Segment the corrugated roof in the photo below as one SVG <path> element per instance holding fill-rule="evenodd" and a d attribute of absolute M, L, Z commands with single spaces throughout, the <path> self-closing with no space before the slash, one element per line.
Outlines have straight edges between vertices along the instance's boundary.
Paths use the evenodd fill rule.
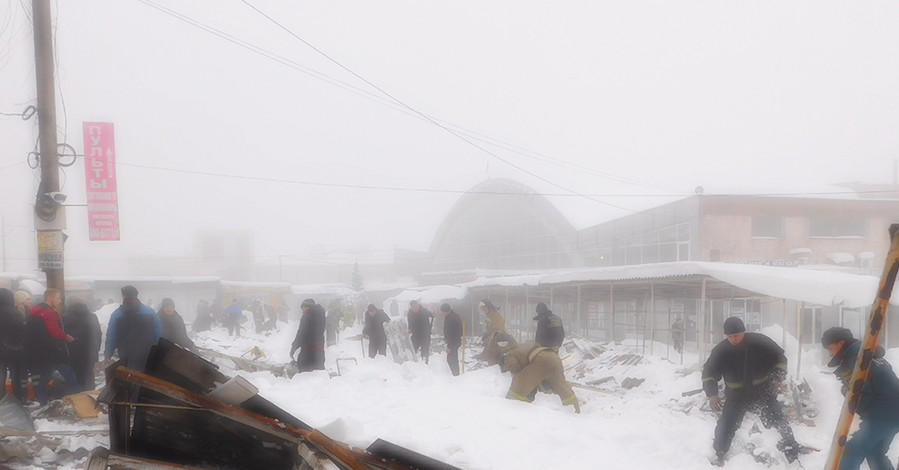
<path fill-rule="evenodd" d="M 769 296 L 808 302 L 821 305 L 842 305 L 848 307 L 862 307 L 873 303 L 879 279 L 874 276 L 815 270 L 795 267 L 776 267 L 756 265 L 706 262 L 673 262 L 638 265 L 586 268 L 548 271 L 542 274 L 532 274 L 492 278 L 482 278 L 464 285 L 470 287 L 502 286 L 507 287 L 528 285 L 532 286 L 556 284 L 660 279 L 691 276 L 707 276 L 743 289 Z M 891 303 L 899 305 L 899 299 L 894 294 Z"/>

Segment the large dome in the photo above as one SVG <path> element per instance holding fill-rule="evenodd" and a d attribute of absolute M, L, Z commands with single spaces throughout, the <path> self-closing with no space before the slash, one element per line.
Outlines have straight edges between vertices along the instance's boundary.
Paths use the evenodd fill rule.
<path fill-rule="evenodd" d="M 577 234 L 573 227 L 547 199 L 521 183 L 506 179 L 490 179 L 475 186 L 456 203 L 442 223 L 429 249 L 430 271 L 446 271 L 476 269 L 535 269 L 579 266 L 583 264 L 576 248 Z"/>

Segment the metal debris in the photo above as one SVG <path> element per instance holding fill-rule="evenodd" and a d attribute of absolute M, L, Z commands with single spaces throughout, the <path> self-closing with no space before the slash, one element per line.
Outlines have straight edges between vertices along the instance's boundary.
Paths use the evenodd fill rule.
<path fill-rule="evenodd" d="M 117 363 L 106 369 L 107 385 L 99 400 L 109 405 L 110 445 L 112 455 L 154 460 L 164 464 L 238 469 L 345 470 L 411 470 L 416 469 L 459 470 L 452 466 L 380 439 L 367 450 L 358 449 L 328 437 L 277 407 L 257 394 L 237 399 L 233 405 L 215 398 L 209 393 L 235 381 L 220 372 L 216 365 L 162 338 L 151 352 L 146 373 L 129 369 Z"/>

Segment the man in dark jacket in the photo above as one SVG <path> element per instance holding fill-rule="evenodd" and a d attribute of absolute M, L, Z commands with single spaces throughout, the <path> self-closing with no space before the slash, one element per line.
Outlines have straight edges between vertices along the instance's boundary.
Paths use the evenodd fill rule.
<path fill-rule="evenodd" d="M 539 346 L 548 348 L 558 353 L 561 346 L 564 340 L 565 334 L 563 325 L 561 319 L 550 310 L 548 308 L 546 304 L 541 302 L 537 304 L 536 309 L 537 316 L 533 318 L 537 323 L 535 335 L 535 343 Z"/>
<path fill-rule="evenodd" d="M 37 398 L 42 406 L 48 402 L 48 387 L 53 370 L 59 371 L 66 383 L 70 392 L 76 393 L 81 390 L 74 374 L 68 363 L 69 359 L 67 344 L 72 342 L 76 339 L 65 332 L 60 313 L 63 308 L 61 292 L 51 287 L 44 292 L 44 302 L 32 307 L 26 325 L 25 355 L 30 364 L 31 371 L 39 376 L 36 387 Z"/>
<path fill-rule="evenodd" d="M 210 310 L 208 302 L 204 300 L 200 300 L 196 310 L 196 316 L 191 329 L 196 332 L 207 331 L 211 329 L 213 319 Z"/>
<path fill-rule="evenodd" d="M 339 302 L 334 302 L 331 306 L 326 318 L 327 345 L 330 346 L 337 344 L 338 334 L 340 321 L 344 315 L 341 311 L 341 306 Z"/>
<path fill-rule="evenodd" d="M 144 371 L 151 346 L 156 344 L 163 333 L 162 324 L 155 311 L 141 302 L 138 297 L 138 290 L 133 286 L 127 285 L 121 288 L 122 298 L 122 305 L 112 313 L 108 326 L 104 357 L 108 363 L 117 349 L 126 367 L 140 371 Z"/>
<path fill-rule="evenodd" d="M 92 390 L 96 387 L 94 368 L 99 359 L 99 352 L 101 345 L 101 329 L 98 317 L 89 310 L 85 302 L 79 299 L 73 299 L 71 303 L 66 309 L 66 313 L 63 317 L 63 322 L 66 332 L 76 339 L 68 345 L 71 367 L 80 385 L 83 390 Z"/>
<path fill-rule="evenodd" d="M 758 333 L 746 333 L 742 320 L 736 316 L 725 320 L 723 330 L 727 338 L 713 348 L 703 368 L 702 375 L 703 387 L 713 411 L 722 413 L 716 426 L 713 445 L 719 461 L 723 461 L 724 456 L 729 449 L 736 430 L 740 427 L 745 413 L 750 410 L 758 414 L 766 428 L 774 427 L 782 435 L 778 447 L 792 463 L 798 456 L 799 448 L 781 405 L 777 400 L 776 384 L 786 379 L 787 361 L 783 349 L 766 336 Z M 725 394 L 726 400 L 722 406 L 718 393 L 718 382 L 723 377 L 725 384 Z"/>
<path fill-rule="evenodd" d="M 373 359 L 377 353 L 386 357 L 387 336 L 384 327 L 384 323 L 389 322 L 390 318 L 383 309 L 376 308 L 374 304 L 369 304 L 366 311 L 363 331 L 363 335 L 367 336 L 369 340 L 369 357 Z"/>
<path fill-rule="evenodd" d="M 176 310 L 174 301 L 170 298 L 164 298 L 157 314 L 162 325 L 163 337 L 184 348 L 196 352 L 197 348 L 193 341 L 189 338 L 184 320 Z"/>
<path fill-rule="evenodd" d="M 441 305 L 440 310 L 445 314 L 444 323 L 444 339 L 447 346 L 447 362 L 454 376 L 459 376 L 459 366 L 458 351 L 462 343 L 463 327 L 462 321 L 459 315 L 455 313 L 449 303 L 445 303 Z"/>
<path fill-rule="evenodd" d="M 316 370 L 324 370 L 325 355 L 324 350 L 325 345 L 324 334 L 326 321 L 324 308 L 312 299 L 304 299 L 301 304 L 302 314 L 299 327 L 291 348 L 290 356 L 293 357 L 298 348 L 300 351 L 296 361 L 300 372 Z"/>
<path fill-rule="evenodd" d="M 407 322 L 414 352 L 421 350 L 421 357 L 426 364 L 428 363 L 430 343 L 433 319 L 435 314 L 424 307 L 417 301 L 414 300 L 410 302 L 410 309 L 407 313 Z"/>
<path fill-rule="evenodd" d="M 682 318 L 677 317 L 675 321 L 671 327 L 671 337 L 674 348 L 677 353 L 683 354 L 684 337 L 684 324 Z"/>
<path fill-rule="evenodd" d="M 895 436 L 899 430 L 899 381 L 890 364 L 883 359 L 883 349 L 878 347 L 871 362 L 870 371 L 861 393 L 856 412 L 861 419 L 858 429 L 846 443 L 840 464 L 840 470 L 857 470 L 865 458 L 871 470 L 890 470 L 894 468 L 886 454 Z M 828 365 L 835 368 L 834 373 L 842 383 L 844 396 L 848 389 L 849 383 L 862 343 L 853 337 L 851 331 L 845 328 L 835 327 L 824 331 L 822 338 L 822 344 L 828 351 L 832 359 Z"/>
<path fill-rule="evenodd" d="M 24 351 L 25 319 L 17 310 L 13 293 L 10 289 L 0 288 L 0 380 L 0 399 L 6 394 L 7 368 L 12 385 L 12 394 L 21 401 L 27 399 L 22 388 L 22 383 L 26 377 L 25 373 L 27 369 L 24 363 Z"/>

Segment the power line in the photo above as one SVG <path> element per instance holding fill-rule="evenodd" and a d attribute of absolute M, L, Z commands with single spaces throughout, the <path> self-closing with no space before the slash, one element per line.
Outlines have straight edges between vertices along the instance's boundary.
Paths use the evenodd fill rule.
<path fill-rule="evenodd" d="M 141 164 L 129 163 L 118 161 L 116 165 L 153 170 L 212 177 L 218 177 L 254 181 L 352 189 L 422 192 L 454 194 L 473 194 L 511 196 L 582 197 L 578 194 L 537 192 L 529 193 L 515 193 L 496 191 L 444 189 L 413 187 L 364 185 L 344 183 L 329 183 L 268 177 L 229 174 L 204 171 L 161 167 Z M 774 197 L 823 196 L 891 194 L 899 194 L 899 189 L 887 189 L 883 190 L 800 192 L 768 193 L 724 194 L 709 194 L 706 196 L 727 197 Z M 632 197 L 636 198 L 651 197 L 688 197 L 694 194 L 675 193 L 665 194 L 604 193 L 603 193 L 587 194 L 596 197 Z"/>
<path fill-rule="evenodd" d="M 205 171 L 168 168 L 141 164 L 127 163 L 119 161 L 116 165 L 138 168 L 202 176 L 228 178 L 252 181 L 269 182 L 324 187 L 371 190 L 378 190 L 408 192 L 442 193 L 451 194 L 474 194 L 508 196 L 581 197 L 582 195 L 570 193 L 514 193 L 497 191 L 441 189 L 421 187 L 383 186 L 342 183 L 330 183 L 311 181 L 294 180 L 281 178 L 241 175 L 235 175 Z M 632 197 L 664 197 L 667 195 L 645 194 L 640 195 L 630 194 L 603 194 L 594 196 L 603 197 L 621 196 Z M 667 196 L 671 197 L 684 196 L 684 194 L 672 194 Z"/>
<path fill-rule="evenodd" d="M 417 110 L 360 75 L 319 49 L 314 46 L 270 16 L 260 10 L 246 0 L 242 0 L 243 3 L 298 40 L 339 67 L 370 86 L 400 105 L 418 115 L 457 138 L 508 165 L 522 172 L 560 189 L 604 205 L 633 213 L 636 211 L 588 196 L 579 192 L 554 182 L 538 174 L 524 168 L 502 157 L 449 128 Z"/>
<path fill-rule="evenodd" d="M 138 0 L 163 13 L 267 58 L 364 98 L 425 122 L 438 123 L 451 128 L 471 139 L 501 148 L 507 151 L 548 163 L 575 169 L 608 179 L 629 184 L 653 188 L 672 189 L 615 175 L 568 162 L 532 151 L 524 148 L 430 116 L 425 115 L 409 107 L 392 97 L 388 100 L 346 82 L 304 66 L 294 61 L 260 47 L 173 10 L 154 3 L 148 0 Z M 388 95 L 379 89 L 383 94 Z"/>
<path fill-rule="evenodd" d="M 21 161 L 16 163 L 15 163 L 0 167 L 0 170 L 3 170 L 8 169 L 13 167 L 18 166 L 24 163 L 26 163 Z"/>

